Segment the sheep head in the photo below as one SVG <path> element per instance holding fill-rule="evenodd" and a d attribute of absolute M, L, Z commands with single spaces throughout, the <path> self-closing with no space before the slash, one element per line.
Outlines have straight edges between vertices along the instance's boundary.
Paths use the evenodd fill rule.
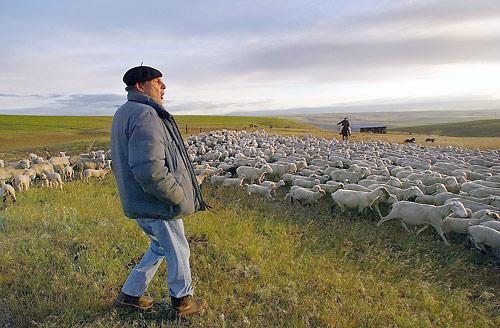
<path fill-rule="evenodd" d="M 454 214 L 459 217 L 467 217 L 467 211 L 463 204 L 459 201 L 452 201 L 448 203 L 450 211 Z"/>

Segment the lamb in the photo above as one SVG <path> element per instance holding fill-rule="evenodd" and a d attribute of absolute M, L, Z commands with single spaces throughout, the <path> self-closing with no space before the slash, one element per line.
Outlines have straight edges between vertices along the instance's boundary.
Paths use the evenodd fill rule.
<path fill-rule="evenodd" d="M 289 190 L 291 191 L 285 195 L 285 200 L 289 200 L 293 203 L 294 199 L 304 203 L 306 205 L 312 205 L 312 204 L 317 202 L 319 199 L 325 195 L 325 191 L 323 190 L 314 191 L 312 190 L 308 190 L 304 188 L 297 186 L 297 188 Z"/>
<path fill-rule="evenodd" d="M 359 172 L 350 172 L 346 170 L 340 169 L 334 170 L 328 173 L 333 181 L 345 182 L 346 180 L 353 183 L 357 183 L 362 179 L 371 173 L 369 171 L 366 167 L 361 167 Z"/>
<path fill-rule="evenodd" d="M 397 187 L 392 186 L 383 184 L 381 184 L 376 185 L 371 185 L 368 189 L 373 190 L 379 187 L 385 187 L 391 194 L 395 195 L 398 200 L 409 200 L 413 201 L 414 200 L 418 197 L 423 196 L 423 194 L 421 190 L 417 187 L 416 186 L 412 186 L 406 189 L 401 189 Z"/>
<path fill-rule="evenodd" d="M 36 171 L 35 171 L 32 169 L 25 169 L 22 173 L 22 174 L 28 176 L 32 182 L 33 181 L 34 181 L 36 177 Z"/>
<path fill-rule="evenodd" d="M 443 192 L 447 192 L 447 190 L 444 184 L 440 183 L 436 183 L 428 186 L 423 185 L 422 183 L 421 187 L 419 184 L 418 188 L 426 195 L 435 195 Z"/>
<path fill-rule="evenodd" d="M 200 187 L 201 185 L 205 179 L 209 174 L 208 172 L 204 172 L 203 174 L 197 175 L 196 176 L 197 183 Z"/>
<path fill-rule="evenodd" d="M 469 195 L 478 198 L 487 197 L 491 195 L 498 196 L 500 196 L 500 188 L 492 188 L 486 187 L 482 187 L 473 190 L 469 192 Z"/>
<path fill-rule="evenodd" d="M 273 175 L 277 175 L 280 176 L 286 173 L 293 173 L 297 172 L 297 167 L 295 163 L 286 163 L 288 164 L 280 163 L 273 163 L 268 165 L 272 166 L 271 167 L 273 171 Z"/>
<path fill-rule="evenodd" d="M 444 233 L 454 232 L 460 234 L 467 234 L 467 230 L 469 226 L 476 225 L 486 222 L 490 221 L 495 220 L 494 214 L 493 216 L 491 212 L 489 213 L 485 213 L 482 217 L 478 218 L 458 218 L 449 216 L 444 219 L 443 220 L 442 228 Z"/>
<path fill-rule="evenodd" d="M 82 179 L 83 171 L 87 169 L 93 169 L 95 170 L 103 168 L 105 163 L 103 159 L 102 158 L 92 159 L 85 158 L 81 157 L 83 158 L 79 158 L 73 167 L 78 169 L 80 178 Z"/>
<path fill-rule="evenodd" d="M 61 177 L 59 173 L 52 173 L 46 170 L 45 169 L 41 175 L 42 182 L 43 181 L 45 181 L 46 186 L 57 189 L 58 188 L 63 189 L 63 183 Z"/>
<path fill-rule="evenodd" d="M 54 169 L 52 165 L 50 163 L 46 162 L 41 162 L 43 163 L 38 163 L 31 165 L 31 169 L 35 171 L 37 175 L 37 176 L 41 177 L 41 176 L 45 170 L 46 171 L 50 173 L 54 173 Z"/>
<path fill-rule="evenodd" d="M 331 194 L 333 201 L 340 207 L 341 211 L 345 211 L 346 208 L 353 209 L 357 209 L 360 214 L 368 208 L 376 211 L 380 218 L 382 217 L 378 204 L 382 200 L 388 201 L 387 200 L 391 199 L 391 195 L 385 187 L 379 187 L 374 190 L 370 192 L 359 191 L 349 190 L 343 190 L 341 189 Z"/>
<path fill-rule="evenodd" d="M 271 193 L 271 189 L 270 187 L 254 184 L 244 184 L 244 190 L 248 193 L 249 197 L 252 193 L 260 194 L 267 197 L 268 199 L 272 199 Z"/>
<path fill-rule="evenodd" d="M 489 246 L 496 249 L 500 248 L 500 232 L 492 228 L 485 226 L 479 225 L 475 225 L 468 228 L 468 233 L 476 248 L 482 251 L 486 251 L 485 246 Z"/>
<path fill-rule="evenodd" d="M 271 173 L 273 172 L 271 167 L 267 164 L 265 165 L 264 165 L 260 168 L 251 167 L 247 166 L 241 166 L 236 169 L 236 171 L 238 175 L 238 177 L 248 180 L 252 185 L 256 179 L 260 183 L 263 179 L 266 173 Z"/>
<path fill-rule="evenodd" d="M 19 191 L 26 191 L 29 189 L 30 183 L 30 177 L 27 175 L 20 175 L 16 176 L 13 184 L 14 188 Z"/>
<path fill-rule="evenodd" d="M 428 186 L 437 183 L 442 183 L 446 187 L 448 191 L 453 192 L 458 192 L 460 189 L 460 187 L 456 177 L 451 176 L 443 177 L 439 177 L 431 174 L 413 173 L 406 177 L 411 180 L 419 180 L 423 182 L 423 184 Z"/>
<path fill-rule="evenodd" d="M 431 195 L 424 195 L 417 197 L 415 200 L 416 203 L 433 205 L 437 205 L 435 196 Z"/>
<path fill-rule="evenodd" d="M 315 185 L 321 184 L 319 179 L 310 180 L 302 179 L 295 179 L 291 181 L 293 185 L 300 186 L 306 188 L 311 188 Z"/>
<path fill-rule="evenodd" d="M 260 184 L 263 186 L 270 188 L 270 191 L 271 195 L 275 195 L 277 189 L 285 185 L 285 184 L 284 180 L 280 180 L 277 182 L 268 181 L 264 181 Z"/>
<path fill-rule="evenodd" d="M 460 201 L 465 207 L 470 209 L 472 212 L 476 212 L 483 209 L 487 209 L 493 211 L 497 209 L 493 206 L 489 205 L 462 198 L 456 198 L 451 198 L 445 201 L 445 203 L 448 203 L 452 201 Z"/>
<path fill-rule="evenodd" d="M 55 169 L 59 172 L 63 172 L 64 168 L 66 165 L 70 165 L 69 158 L 70 157 L 53 157 L 49 159 L 48 162 L 53 165 L 54 169 Z"/>
<path fill-rule="evenodd" d="M 30 160 L 26 159 L 22 159 L 24 160 L 19 160 L 17 164 L 16 163 L 15 168 L 20 169 L 29 169 L 30 167 Z"/>
<path fill-rule="evenodd" d="M 339 182 L 336 182 L 332 183 L 320 184 L 318 185 L 321 189 L 330 194 L 340 189 L 342 189 L 344 188 L 344 184 Z"/>
<path fill-rule="evenodd" d="M 483 209 L 472 213 L 471 216 L 471 218 L 478 218 L 482 217 L 485 213 L 490 213 L 491 216 L 496 220 L 500 220 L 500 213 L 486 209 Z"/>
<path fill-rule="evenodd" d="M 413 225 L 423 225 L 424 227 L 417 231 L 417 235 L 431 225 L 441 237 L 446 245 L 449 245 L 442 228 L 443 223 L 443 219 L 452 213 L 459 217 L 467 217 L 467 212 L 462 203 L 456 201 L 440 206 L 429 205 L 410 202 L 408 201 L 400 201 L 394 204 L 389 214 L 381 219 L 377 224 L 378 227 L 385 222 L 394 219 L 399 218 L 405 230 L 410 231 L 405 223 Z"/>
<path fill-rule="evenodd" d="M 481 226 L 485 226 L 496 230 L 500 232 L 500 221 L 493 220 L 489 220 L 491 221 L 488 221 L 480 223 Z"/>
<path fill-rule="evenodd" d="M 371 192 L 372 190 L 366 187 L 362 186 L 358 184 L 354 184 L 348 183 L 350 184 L 344 184 L 344 188 L 342 189 L 349 190 L 360 191 Z"/>
<path fill-rule="evenodd" d="M 229 187 L 240 186 L 244 185 L 242 184 L 244 179 L 239 177 L 237 178 L 227 178 L 223 181 L 222 186 L 224 187 Z"/>
<path fill-rule="evenodd" d="M 66 165 L 63 170 L 63 174 L 65 182 L 66 181 L 72 181 L 74 178 L 74 171 L 72 166 L 68 165 Z"/>
<path fill-rule="evenodd" d="M 109 171 L 109 169 L 97 169 L 99 170 L 91 169 L 87 169 L 83 171 L 82 178 L 85 182 L 88 182 L 90 177 L 94 177 L 98 178 L 98 180 L 102 181 L 102 180 Z"/>
<path fill-rule="evenodd" d="M 15 192 L 14 188 L 10 185 L 5 183 L 5 181 L 0 181 L 0 197 L 3 197 L 3 206 L 5 206 L 9 197 L 15 202 L 17 201 Z"/>
<path fill-rule="evenodd" d="M 221 185 L 223 184 L 224 180 L 232 176 L 233 175 L 229 172 L 222 176 L 216 175 L 210 177 L 210 181 L 212 186 Z"/>

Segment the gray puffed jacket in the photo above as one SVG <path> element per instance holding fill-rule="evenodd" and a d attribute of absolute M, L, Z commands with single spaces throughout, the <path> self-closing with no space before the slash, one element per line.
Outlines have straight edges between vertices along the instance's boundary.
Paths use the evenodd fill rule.
<path fill-rule="evenodd" d="M 113 169 L 123 209 L 126 216 L 130 218 L 148 218 L 170 220 L 181 218 L 197 211 L 206 209 L 193 169 L 177 125 L 172 117 L 163 107 L 148 96 L 138 91 L 129 91 L 126 103 L 118 108 L 113 118 L 111 133 L 111 154 L 113 162 Z"/>

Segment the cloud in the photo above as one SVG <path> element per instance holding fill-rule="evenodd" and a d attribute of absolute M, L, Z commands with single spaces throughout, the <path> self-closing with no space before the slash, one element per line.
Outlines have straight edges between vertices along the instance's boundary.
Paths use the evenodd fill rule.
<path fill-rule="evenodd" d="M 407 0 L 387 1 L 358 0 L 354 2 L 346 1 L 240 1 L 218 0 L 208 4 L 197 1 L 173 2 L 143 1 L 140 8 L 155 7 L 148 14 L 148 21 L 154 22 L 154 33 L 143 34 L 144 20 L 137 18 L 137 2 L 123 0 L 118 7 L 113 1 L 90 0 L 85 4 L 55 0 L 49 3 L 9 2 L 0 15 L 0 28 L 10 32 L 0 35 L 0 42 L 3 46 L 0 58 L 0 110 L 36 108 L 45 112 L 114 112 L 115 107 L 124 102 L 122 77 L 125 69 L 142 63 L 157 67 L 164 71 L 168 96 L 177 97 L 168 106 L 171 111 L 182 113 L 222 113 L 258 108 L 286 108 L 295 102 L 298 107 L 321 97 L 324 105 L 338 101 L 338 95 L 352 94 L 352 101 L 371 98 L 374 92 L 397 98 L 405 95 L 397 94 L 392 86 L 406 85 L 405 93 L 415 85 L 415 92 L 425 96 L 437 86 L 446 86 L 446 92 L 453 92 L 456 80 L 464 81 L 459 87 L 472 93 L 500 90 L 500 79 L 483 73 L 500 67 L 500 7 L 497 0 L 411 1 Z M 454 66 L 468 66 L 469 71 L 461 75 Z M 24 24 L 18 25 L 19 17 L 23 17 Z"/>

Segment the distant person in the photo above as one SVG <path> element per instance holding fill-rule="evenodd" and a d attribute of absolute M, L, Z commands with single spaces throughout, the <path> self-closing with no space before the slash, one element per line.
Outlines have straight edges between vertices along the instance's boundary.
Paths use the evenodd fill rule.
<path fill-rule="evenodd" d="M 167 259 L 168 283 L 172 306 L 167 315 L 170 320 L 203 312 L 209 306 L 205 300 L 192 298 L 193 290 L 189 259 L 190 255 L 189 245 L 184 233 L 183 217 L 206 209 L 196 177 L 177 125 L 173 117 L 162 105 L 166 86 L 162 80 L 162 72 L 151 67 L 141 65 L 128 70 L 123 77 L 126 88 L 128 101 L 117 110 L 113 118 L 111 133 L 111 152 L 113 160 L 113 168 L 121 202 L 125 215 L 134 220 L 150 239 L 150 245 L 140 261 L 130 273 L 121 290 L 113 302 L 115 306 L 130 309 L 147 310 L 153 308 L 153 298 L 143 295 L 163 259 Z"/>
<path fill-rule="evenodd" d="M 347 117 L 345 117 L 342 121 L 338 122 L 337 125 L 341 125 L 341 129 L 339 134 L 342 136 L 342 140 L 347 141 L 348 141 L 349 135 L 351 134 L 351 130 L 350 123 Z"/>

